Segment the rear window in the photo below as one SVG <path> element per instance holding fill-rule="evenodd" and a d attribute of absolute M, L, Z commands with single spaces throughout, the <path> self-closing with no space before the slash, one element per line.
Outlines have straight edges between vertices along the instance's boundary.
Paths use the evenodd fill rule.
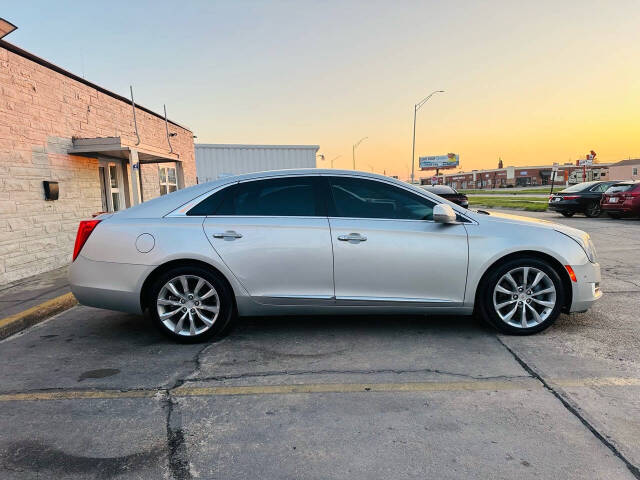
<path fill-rule="evenodd" d="M 610 187 L 606 192 L 608 194 L 627 192 L 634 190 L 634 188 L 638 187 L 639 183 L 635 183 L 631 184 L 617 184 Z"/>
<path fill-rule="evenodd" d="M 597 184 L 599 182 L 592 181 L 594 182 L 585 182 L 578 184 L 574 185 L 563 190 L 559 193 L 565 193 L 578 192 L 589 189 L 591 187 Z"/>
<path fill-rule="evenodd" d="M 452 188 L 448 186 L 440 185 L 436 185 L 438 186 L 423 186 L 423 188 L 427 191 L 428 191 L 437 195 L 446 194 L 456 194 L 457 192 Z"/>

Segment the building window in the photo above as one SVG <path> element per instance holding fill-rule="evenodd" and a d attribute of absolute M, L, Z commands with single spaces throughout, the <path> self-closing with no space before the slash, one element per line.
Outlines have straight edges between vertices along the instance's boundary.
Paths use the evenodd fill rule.
<path fill-rule="evenodd" d="M 160 195 L 162 195 L 173 192 L 177 190 L 177 184 L 176 167 L 160 167 L 159 171 L 160 185 Z"/>
<path fill-rule="evenodd" d="M 637 176 L 638 174 L 638 169 L 637 167 L 633 167 L 632 170 L 632 174 L 633 176 Z"/>

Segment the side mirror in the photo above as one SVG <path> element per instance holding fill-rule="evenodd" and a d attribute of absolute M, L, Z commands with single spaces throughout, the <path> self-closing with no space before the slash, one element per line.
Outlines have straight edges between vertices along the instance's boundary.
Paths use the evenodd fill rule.
<path fill-rule="evenodd" d="M 438 223 L 449 224 L 454 223 L 458 220 L 455 212 L 449 205 L 443 204 L 436 204 L 433 209 L 433 220 Z"/>

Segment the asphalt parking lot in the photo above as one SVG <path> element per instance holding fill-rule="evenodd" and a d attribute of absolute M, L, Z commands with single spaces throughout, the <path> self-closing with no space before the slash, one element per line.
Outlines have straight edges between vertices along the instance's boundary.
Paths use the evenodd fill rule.
<path fill-rule="evenodd" d="M 588 313 L 562 317 L 549 331 L 530 337 L 503 336 L 470 318 L 379 317 L 245 318 L 230 336 L 212 344 L 175 345 L 155 332 L 144 318 L 78 306 L 0 343 L 0 479 L 58 478 L 277 479 L 323 478 L 366 479 L 452 478 L 592 478 L 611 479 L 640 478 L 640 220 L 565 218 L 552 213 L 523 213 L 564 223 L 590 232 L 597 246 L 603 271 L 604 298 Z"/>

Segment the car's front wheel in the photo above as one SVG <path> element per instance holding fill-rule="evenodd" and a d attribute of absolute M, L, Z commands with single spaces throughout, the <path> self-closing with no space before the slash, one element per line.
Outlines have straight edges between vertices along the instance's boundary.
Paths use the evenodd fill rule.
<path fill-rule="evenodd" d="M 152 284 L 149 297 L 149 309 L 155 325 L 164 333 L 175 340 L 187 343 L 195 343 L 226 332 L 235 317 L 235 311 L 232 292 L 226 283 L 215 273 L 205 268 L 197 266 L 175 267 L 161 275 Z"/>
<path fill-rule="evenodd" d="M 534 257 L 524 257 L 511 260 L 493 269 L 483 283 L 479 292 L 478 307 L 483 318 L 503 333 L 522 335 L 536 333 L 545 329 L 555 322 L 560 314 L 565 296 L 563 284 L 556 270 L 549 263 Z"/>

